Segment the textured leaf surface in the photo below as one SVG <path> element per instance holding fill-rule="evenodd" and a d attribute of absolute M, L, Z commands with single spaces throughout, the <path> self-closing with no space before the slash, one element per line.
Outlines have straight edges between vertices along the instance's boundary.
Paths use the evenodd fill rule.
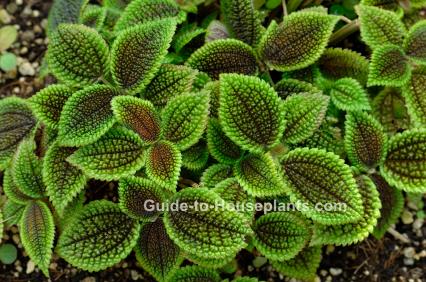
<path fill-rule="evenodd" d="M 253 75 L 257 73 L 257 65 L 255 53 L 250 46 L 238 40 L 232 39 L 220 39 L 208 43 L 193 53 L 187 61 L 188 66 L 206 73 L 213 79 L 218 79 L 220 73 L 237 73 L 249 75 Z"/>
<path fill-rule="evenodd" d="M 55 33 L 50 36 L 50 41 L 48 51 L 48 60 L 49 68 L 59 80 L 72 84 L 90 84 L 105 74 L 108 66 L 108 59 L 109 53 L 107 44 L 95 30 L 80 24 L 61 24 Z"/>
<path fill-rule="evenodd" d="M 209 152 L 205 143 L 204 140 L 202 140 L 196 144 L 192 146 L 188 149 L 184 151 L 182 151 L 182 165 L 188 169 L 194 171 L 199 171 L 203 169 L 206 165 L 208 161 L 209 157 Z"/>
<path fill-rule="evenodd" d="M 290 96 L 298 94 L 307 93 L 321 93 L 321 90 L 320 90 L 311 84 L 307 82 L 298 80 L 296 79 L 288 78 L 284 78 L 277 83 L 276 83 L 274 87 L 276 91 L 280 98 L 285 99 Z"/>
<path fill-rule="evenodd" d="M 344 155 L 345 151 L 343 139 L 341 129 L 333 126 L 327 123 L 323 123 L 318 130 L 316 130 L 312 136 L 301 143 L 297 144 L 297 146 L 302 147 L 314 148 L 323 149 L 329 152 L 332 152 L 342 157 Z"/>
<path fill-rule="evenodd" d="M 4 221 L 3 222 L 6 227 L 14 225 L 17 225 L 20 221 L 23 212 L 25 208 L 25 205 L 19 204 L 14 202 L 9 199 L 4 204 L 1 211 L 3 212 Z"/>
<path fill-rule="evenodd" d="M 222 39 L 226 39 L 230 37 L 229 32 L 229 31 L 225 25 L 221 22 L 217 20 L 213 20 L 208 26 L 206 31 L 205 42 L 207 43 L 216 40 Z"/>
<path fill-rule="evenodd" d="M 98 271 L 114 265 L 129 255 L 136 242 L 139 235 L 140 224 L 122 212 L 117 204 L 104 200 L 93 201 L 86 205 L 82 211 L 78 213 L 73 220 L 64 230 L 59 238 L 57 246 L 57 251 L 59 255 L 72 265 L 85 270 L 92 271 Z"/>
<path fill-rule="evenodd" d="M 199 266 L 193 265 L 192 266 L 188 266 L 178 269 L 170 279 L 170 281 L 177 282 L 194 282 L 198 281 L 209 282 L 218 282 L 222 281 L 218 273 L 214 270 L 204 268 Z"/>
<path fill-rule="evenodd" d="M 342 110 L 349 111 L 370 110 L 371 108 L 369 102 L 368 95 L 366 91 L 358 81 L 352 78 L 342 78 L 335 82 L 332 87 L 330 91 L 330 95 L 332 101 L 336 107 Z"/>
<path fill-rule="evenodd" d="M 210 205 L 220 203 L 221 199 L 217 194 L 205 188 L 187 188 L 177 193 L 172 199 L 170 203 L 178 202 L 179 206 L 186 203 L 188 209 L 170 210 L 165 213 L 164 219 L 167 232 L 174 242 L 185 251 L 198 254 L 199 256 L 207 258 L 220 258 L 235 253 L 245 246 L 244 237 L 251 231 L 249 226 L 242 215 L 237 212 L 226 207 L 219 209 L 210 208 Z M 202 204 L 205 208 L 199 208 Z"/>
<path fill-rule="evenodd" d="M 220 182 L 230 177 L 232 177 L 233 173 L 232 167 L 230 165 L 222 164 L 216 164 L 212 165 L 204 171 L 201 177 L 200 181 L 200 185 L 208 188 L 212 188 L 214 187 Z"/>
<path fill-rule="evenodd" d="M 173 41 L 172 45 L 176 52 L 184 56 L 191 53 L 202 46 L 204 43 L 204 37 L 205 29 L 203 28 L 197 27 L 196 23 L 191 24 L 187 24 L 182 27 L 176 34 Z"/>
<path fill-rule="evenodd" d="M 272 22 L 263 36 L 258 48 L 260 55 L 263 60 L 270 68 L 281 71 L 288 71 L 301 69 L 310 65 L 319 59 L 321 55 L 324 51 L 334 27 L 338 20 L 337 17 L 314 12 L 297 12 L 289 15 L 282 24 L 278 25 L 275 21 Z"/>
<path fill-rule="evenodd" d="M 341 224 L 358 220 L 363 214 L 362 200 L 354 178 L 350 169 L 338 156 L 332 153 L 317 149 L 298 148 L 285 155 L 281 163 L 285 181 L 286 181 L 290 188 L 290 197 L 293 202 L 301 201 L 306 204 L 306 208 L 302 209 L 303 213 L 317 222 L 324 224 Z M 346 209 L 335 209 L 331 211 L 327 211 L 323 209 L 315 209 L 316 203 L 342 204 L 346 205 Z"/>
<path fill-rule="evenodd" d="M 185 256 L 186 258 L 198 266 L 210 269 L 216 269 L 221 268 L 225 266 L 233 260 L 235 256 L 235 254 L 231 254 L 230 256 L 218 258 L 204 258 L 199 256 L 195 254 L 185 252 Z"/>
<path fill-rule="evenodd" d="M 111 54 L 111 71 L 115 82 L 120 86 L 128 91 L 135 92 L 142 90 L 151 80 L 160 67 L 161 62 L 164 58 L 170 45 L 176 26 L 176 22 L 172 19 L 164 19 L 135 26 L 125 30 L 118 35 L 113 44 Z"/>
<path fill-rule="evenodd" d="M 421 63 L 426 63 L 426 19 L 417 23 L 411 27 L 407 36 L 404 42 L 404 48 L 408 56 L 417 61 Z"/>
<path fill-rule="evenodd" d="M 94 85 L 79 91 L 73 94 L 64 105 L 59 122 L 58 139 L 61 145 L 68 146 L 80 146 L 90 144 L 97 140 L 109 130 L 113 125 L 115 121 L 111 105 L 111 100 L 116 96 L 120 95 L 117 89 L 103 85 Z"/>
<path fill-rule="evenodd" d="M 205 84 L 203 89 L 210 92 L 210 110 L 209 108 L 210 113 L 210 117 L 214 117 L 216 118 L 218 117 L 218 113 L 220 101 L 220 82 L 218 81 L 211 81 Z"/>
<path fill-rule="evenodd" d="M 49 276 L 48 268 L 51 260 L 53 243 L 55 231 L 54 221 L 51 212 L 45 203 L 38 201 L 31 201 L 26 205 L 19 225 L 20 229 L 21 242 L 32 261 L 38 266 L 47 277 Z"/>
<path fill-rule="evenodd" d="M 142 167 L 144 159 L 143 153 L 144 151 L 144 144 L 138 135 L 129 129 L 121 128 L 113 128 L 94 143 L 80 148 L 66 160 L 83 170 L 85 174 L 96 179 L 107 180 L 113 180 L 125 176 L 132 175 Z"/>
<path fill-rule="evenodd" d="M 86 0 L 54 0 L 49 12 L 48 21 L 48 25 L 47 29 L 49 37 L 57 28 L 59 24 L 64 23 L 77 23 L 82 8 L 86 2 Z"/>
<path fill-rule="evenodd" d="M 280 99 L 277 94 L 269 84 L 255 77 L 235 74 L 223 74 L 220 80 L 220 101 L 219 116 L 223 130 L 230 139 L 242 148 L 254 152 L 259 152 L 278 143 L 284 129 L 285 122 L 280 112 Z"/>
<path fill-rule="evenodd" d="M 209 105 L 209 96 L 207 92 L 196 93 L 181 95 L 171 100 L 162 113 L 162 129 L 164 138 L 175 144 L 181 150 L 187 149 L 199 141 L 205 129 L 207 124 Z"/>
<path fill-rule="evenodd" d="M 224 133 L 221 127 L 220 122 L 216 119 L 210 118 L 209 122 L 207 134 L 208 146 L 210 153 L 215 159 L 221 163 L 228 164 L 232 164 L 239 159 L 242 154 L 242 150 Z"/>
<path fill-rule="evenodd" d="M 392 137 L 389 141 L 384 163 L 381 166 L 381 173 L 382 175 L 390 185 L 407 192 L 420 193 L 425 193 L 426 189 L 426 132 L 420 129 L 418 130 L 414 129 L 405 131 Z"/>
<path fill-rule="evenodd" d="M 31 197 L 22 192 L 20 188 L 18 187 L 13 178 L 12 169 L 7 169 L 4 173 L 2 186 L 4 194 L 6 195 L 7 199 L 14 202 L 15 203 L 25 205 L 28 201 L 32 199 Z"/>
<path fill-rule="evenodd" d="M 418 127 L 426 127 L 426 66 L 421 66 L 413 71 L 411 78 L 407 86 L 403 87 L 403 92 L 402 92 L 406 102 L 406 106 L 411 119 Z"/>

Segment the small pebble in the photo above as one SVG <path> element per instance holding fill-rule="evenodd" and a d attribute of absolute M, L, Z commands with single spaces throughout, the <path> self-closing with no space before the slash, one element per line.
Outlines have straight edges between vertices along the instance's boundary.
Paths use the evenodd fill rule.
<path fill-rule="evenodd" d="M 326 254 L 331 254 L 335 249 L 336 248 L 332 245 L 327 245 L 326 252 Z"/>
<path fill-rule="evenodd" d="M 37 33 L 41 33 L 43 31 L 41 27 L 39 25 L 35 25 L 33 29 L 34 32 Z"/>
<path fill-rule="evenodd" d="M 17 6 L 16 4 L 12 2 L 13 3 L 11 3 L 6 6 L 6 10 L 11 14 L 14 14 L 17 10 Z"/>
<path fill-rule="evenodd" d="M 409 266 L 414 265 L 414 259 L 410 258 L 405 258 L 403 259 L 404 265 L 405 265 Z"/>
<path fill-rule="evenodd" d="M 26 76 L 34 76 L 35 74 L 35 70 L 31 63 L 27 62 L 23 62 L 23 63 L 19 65 L 19 71 L 21 75 Z"/>
<path fill-rule="evenodd" d="M 256 257 L 253 261 L 252 263 L 255 268 L 259 268 L 263 266 L 263 265 L 267 263 L 267 259 L 264 257 Z"/>
<path fill-rule="evenodd" d="M 15 3 L 19 6 L 23 4 L 23 0 L 15 0 Z"/>
<path fill-rule="evenodd" d="M 414 248 L 412 247 L 408 247 L 404 249 L 403 252 L 404 256 L 407 258 L 413 258 L 416 253 Z"/>
<path fill-rule="evenodd" d="M 326 277 L 328 275 L 328 271 L 326 270 L 321 270 L 320 273 L 321 276 Z"/>
<path fill-rule="evenodd" d="M 18 265 L 20 266 L 16 266 L 15 268 L 20 274 L 23 270 L 22 266 Z"/>
<path fill-rule="evenodd" d="M 404 224 L 410 224 L 414 222 L 413 214 L 409 211 L 408 210 L 404 210 L 404 211 L 401 216 L 401 219 Z"/>
<path fill-rule="evenodd" d="M 136 270 L 132 270 L 130 271 L 131 279 L 135 281 L 139 279 L 139 274 Z"/>
<path fill-rule="evenodd" d="M 19 235 L 15 234 L 12 236 L 12 240 L 13 240 L 15 244 L 19 244 L 20 242 L 20 240 Z M 19 87 L 18 88 L 19 90 Z"/>
<path fill-rule="evenodd" d="M 417 218 L 413 223 L 412 225 L 414 230 L 420 230 L 422 227 L 424 223 L 424 219 Z"/>
<path fill-rule="evenodd" d="M 30 274 L 30 273 L 34 272 L 35 268 L 35 263 L 31 260 L 29 260 L 27 264 L 26 270 L 26 274 Z"/>
<path fill-rule="evenodd" d="M 11 22 L 11 18 L 7 11 L 5 9 L 1 9 L 0 12 L 0 23 L 7 24 L 9 24 Z"/>
<path fill-rule="evenodd" d="M 342 274 L 343 270 L 339 268 L 330 268 L 330 274 L 334 276 L 338 276 L 338 275 Z"/>
<path fill-rule="evenodd" d="M 24 31 L 21 35 L 21 39 L 24 41 L 30 42 L 34 40 L 35 36 L 33 31 L 31 31 L 27 30 L 29 31 Z"/>
<path fill-rule="evenodd" d="M 83 282 L 96 282 L 96 278 L 91 276 L 87 277 L 80 281 Z"/>

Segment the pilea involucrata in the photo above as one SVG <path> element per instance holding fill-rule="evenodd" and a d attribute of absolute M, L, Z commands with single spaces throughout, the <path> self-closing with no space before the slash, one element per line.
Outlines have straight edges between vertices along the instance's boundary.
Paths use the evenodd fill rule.
<path fill-rule="evenodd" d="M 229 273 L 244 248 L 267 258 L 272 266 L 284 275 L 309 281 L 314 279 L 321 259 L 321 247 L 328 244 L 345 245 L 359 242 L 372 234 L 379 239 L 398 218 L 404 203 L 404 193 L 426 193 L 426 20 L 414 22 L 404 11 L 396 13 L 396 1 L 361 1 L 350 19 L 327 13 L 327 9 L 310 1 L 283 1 L 284 9 L 268 1 L 224 0 L 209 6 L 210 1 L 134 0 L 106 0 L 99 6 L 87 2 L 56 0 L 49 18 L 48 70 L 59 82 L 43 89 L 27 100 L 15 96 L 0 100 L 0 169 L 3 175 L 2 190 L 7 199 L 0 212 L 0 237 L 4 224 L 18 224 L 23 248 L 47 277 L 53 252 L 75 267 L 90 271 L 99 271 L 115 265 L 134 252 L 140 265 L 158 281 L 220 281 L 224 278 L 242 282 L 258 282 L 256 277 L 231 277 Z M 92 200 L 93 187 L 100 184 L 116 191 L 117 199 Z M 426 2 L 413 0 L 410 7 L 415 11 Z M 342 41 L 355 31 L 352 44 Z M 221 276 L 221 268 L 229 272 Z"/>

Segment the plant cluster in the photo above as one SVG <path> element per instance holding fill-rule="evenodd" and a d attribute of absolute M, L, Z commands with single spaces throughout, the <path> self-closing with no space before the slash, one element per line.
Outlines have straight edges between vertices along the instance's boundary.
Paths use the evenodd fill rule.
<path fill-rule="evenodd" d="M 302 9 L 300 1 L 291 1 L 283 8 L 248 0 L 222 0 L 219 7 L 203 1 L 141 0 L 105 0 L 101 7 L 82 0 L 55 1 L 49 19 L 49 43 L 46 62 L 48 71 L 60 82 L 47 87 L 27 100 L 11 96 L 0 101 L 0 169 L 4 171 L 3 191 L 7 198 L 0 214 L 0 223 L 17 224 L 24 249 L 47 277 L 53 251 L 73 266 L 90 271 L 99 271 L 115 265 L 134 251 L 141 266 L 159 281 L 221 281 L 220 269 L 235 263 L 235 257 L 243 248 L 266 257 L 277 270 L 288 276 L 308 280 L 314 277 L 321 258 L 321 247 L 328 244 L 345 245 L 359 242 L 371 234 L 380 238 L 399 216 L 403 205 L 403 192 L 426 193 L 426 20 L 418 21 L 388 1 L 366 0 L 356 7 L 353 20 L 328 13 L 326 8 L 312 4 Z M 89 200 L 90 188 L 100 181 L 111 182 L 118 192 L 118 200 Z M 264 214 L 253 209 L 239 210 L 236 205 L 266 205 L 272 203 L 296 205 L 303 202 L 303 208 L 290 211 L 274 211 Z M 358 29 L 364 43 L 360 53 L 350 49 L 331 47 Z M 185 204 L 187 209 L 147 209 L 146 201 L 160 205 Z M 318 209 L 317 203 L 341 203 L 346 209 Z M 201 204 L 211 206 L 223 203 L 220 209 L 198 209 Z M 425 1 L 411 1 L 412 9 L 425 5 Z M 257 281 L 257 278 L 241 277 L 233 281 Z M 185 259 L 193 264 L 180 268 Z"/>

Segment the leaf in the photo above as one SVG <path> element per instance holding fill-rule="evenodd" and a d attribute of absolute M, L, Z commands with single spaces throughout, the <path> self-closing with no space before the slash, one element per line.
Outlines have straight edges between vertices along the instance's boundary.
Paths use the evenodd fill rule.
<path fill-rule="evenodd" d="M 92 178 L 103 180 L 116 180 L 122 177 L 132 175 L 142 167 L 144 162 L 144 144 L 138 135 L 129 129 L 121 128 L 113 128 L 96 142 L 80 148 L 69 157 L 67 161 L 81 169 L 87 175 Z"/>
<path fill-rule="evenodd" d="M 186 24 L 177 32 L 175 36 L 172 44 L 175 51 L 180 54 L 185 55 L 189 55 L 194 51 L 199 48 L 204 44 L 204 39 L 205 29 L 198 27 L 195 22 L 194 24 Z"/>
<path fill-rule="evenodd" d="M 9 227 L 15 225 L 16 225 L 20 222 L 25 206 L 26 205 L 19 204 L 14 202 L 9 199 L 4 204 L 2 208 L 3 215 L 4 219 L 2 222 L 5 223 L 5 227 Z"/>
<path fill-rule="evenodd" d="M 345 148 L 349 159 L 354 166 L 360 169 L 367 171 L 378 166 L 383 159 L 384 154 L 386 150 L 386 146 L 387 138 L 383 128 L 379 122 L 370 115 L 364 112 L 353 112 L 346 115 L 345 130 Z"/>
<path fill-rule="evenodd" d="M 117 204 L 104 200 L 98 200 L 91 202 L 85 206 L 65 228 L 59 237 L 56 250 L 58 254 L 73 266 L 89 271 L 98 271 L 112 266 L 128 256 L 135 245 L 140 232 L 140 225 L 137 221 L 132 219 L 122 212 Z"/>
<path fill-rule="evenodd" d="M 138 133 L 144 143 L 149 144 L 156 142 L 159 138 L 161 129 L 159 116 L 153 104 L 146 100 L 130 96 L 118 96 L 113 99 L 111 103 L 115 118 L 130 128 L 137 133 Z"/>
<path fill-rule="evenodd" d="M 187 149 L 198 142 L 202 135 L 205 129 L 207 124 L 209 105 L 209 95 L 205 92 L 201 92 L 199 93 L 193 93 L 180 95 L 170 100 L 162 113 L 162 126 L 161 126 L 164 138 L 176 145 L 178 149 L 183 150 Z"/>
<path fill-rule="evenodd" d="M 295 12 L 287 16 L 282 24 L 278 25 L 275 21 L 272 21 L 260 42 L 258 48 L 260 56 L 269 68 L 280 71 L 288 71 L 302 69 L 312 64 L 319 59 L 326 47 L 334 27 L 338 20 L 338 17 L 314 12 Z"/>
<path fill-rule="evenodd" d="M 102 33 L 102 30 L 105 24 L 106 18 L 108 14 L 108 10 L 106 8 L 95 5 L 89 4 L 87 4 L 82 10 L 80 14 L 80 23 L 81 23 L 92 28 L 94 28 L 101 31 Z"/>
<path fill-rule="evenodd" d="M 209 188 L 214 188 L 217 184 L 233 175 L 233 171 L 231 166 L 224 164 L 214 164 L 207 168 L 203 173 L 200 180 L 200 186 L 203 186 Z"/>
<path fill-rule="evenodd" d="M 3 191 L 9 201 L 11 201 L 15 203 L 25 205 L 28 201 L 32 199 L 31 197 L 22 192 L 20 188 L 18 187 L 13 178 L 13 174 L 12 169 L 8 168 L 4 173 L 3 180 Z"/>
<path fill-rule="evenodd" d="M 202 140 L 188 149 L 184 151 L 180 152 L 182 153 L 182 163 L 183 167 L 193 171 L 201 171 L 206 165 L 208 161 L 209 157 L 209 152 L 206 145 L 204 141 Z"/>
<path fill-rule="evenodd" d="M 195 253 L 201 257 L 208 258 L 220 258 L 237 252 L 246 245 L 244 240 L 246 235 L 251 231 L 249 226 L 242 215 L 226 206 L 222 208 L 214 208 L 214 205 L 223 201 L 217 194 L 205 188 L 186 188 L 177 193 L 170 201 L 171 205 L 178 203 L 178 207 L 186 206 L 187 208 L 180 209 L 175 210 L 171 209 L 167 210 L 164 216 L 164 221 L 168 234 L 179 247 L 184 251 Z"/>
<path fill-rule="evenodd" d="M 171 240 L 167 234 L 163 223 L 161 219 L 157 219 L 156 221 L 143 225 L 140 231 L 140 235 L 137 243 L 135 247 L 135 251 L 137 259 L 141 266 L 159 281 L 173 281 L 168 279 L 176 270 L 183 260 L 179 247 Z"/>
<path fill-rule="evenodd" d="M 146 172 L 148 176 L 156 182 L 164 186 L 174 189 L 177 183 L 180 173 L 181 168 L 182 160 L 181 154 L 177 147 L 172 143 L 167 141 L 159 141 L 150 147 L 147 152 L 146 165 Z"/>
<path fill-rule="evenodd" d="M 269 259 L 282 261 L 293 258 L 304 248 L 309 241 L 312 235 L 309 221 L 302 216 L 299 212 L 272 212 L 262 216 L 256 220 L 253 228 L 256 235 L 254 236 L 253 243 L 256 248 Z"/>
<path fill-rule="evenodd" d="M 116 84 L 130 92 L 135 93 L 141 91 L 153 78 L 160 67 L 162 61 L 166 55 L 176 27 L 176 22 L 172 19 L 165 19 L 149 22 L 129 28 L 120 33 L 114 41 L 111 52 L 111 70 L 112 76 Z"/>
<path fill-rule="evenodd" d="M 55 32 L 49 38 L 49 45 L 47 55 L 49 68 L 52 72 L 59 80 L 69 84 L 74 84 L 89 85 L 107 73 L 109 52 L 107 44 L 100 35 L 93 29 L 80 24 L 60 24 Z"/>
<path fill-rule="evenodd" d="M 142 94 L 142 97 L 152 102 L 155 106 L 160 107 L 164 107 L 170 99 L 184 93 L 190 92 L 193 83 L 196 75 L 196 71 L 188 67 L 184 66 L 167 64 L 163 64 L 160 68 L 156 75 L 148 85 L 147 85 Z"/>
<path fill-rule="evenodd" d="M 320 264 L 321 260 L 321 246 L 314 246 L 312 247 L 307 247 L 299 253 L 294 258 L 290 260 L 280 261 L 271 261 L 272 266 L 279 272 L 287 276 L 299 279 L 308 281 L 316 277 L 316 272 Z"/>
<path fill-rule="evenodd" d="M 411 78 L 408 83 L 408 85 L 404 86 L 402 93 L 405 99 L 408 112 L 410 118 L 414 123 L 418 127 L 426 127 L 426 101 L 425 97 L 426 89 L 426 66 L 421 66 L 413 71 Z"/>
<path fill-rule="evenodd" d="M 201 257 L 196 254 L 194 254 L 186 252 L 185 255 L 186 258 L 198 266 L 205 268 L 212 269 L 216 269 L 225 267 L 228 263 L 232 262 L 235 256 L 235 254 L 231 254 L 230 256 L 218 258 L 205 258 Z"/>
<path fill-rule="evenodd" d="M 185 19 L 186 16 L 184 12 L 180 10 L 178 5 L 174 1 L 170 0 L 136 0 L 129 3 L 121 15 L 114 28 L 115 31 L 118 32 L 139 24 L 143 24 L 148 23 L 152 21 L 170 18 L 174 18 L 178 23 L 182 23 Z"/>
<path fill-rule="evenodd" d="M 222 39 L 226 39 L 230 37 L 229 31 L 228 30 L 226 26 L 221 22 L 217 20 L 213 20 L 208 26 L 206 31 L 205 40 L 206 43 L 213 42 L 211 41 Z"/>
<path fill-rule="evenodd" d="M 9 162 L 15 151 L 22 140 L 30 135 L 34 132 L 36 121 L 28 105 L 25 100 L 15 97 L 9 97 L 1 100 L 0 103 L 0 170 L 3 170 L 9 166 Z"/>
<path fill-rule="evenodd" d="M 232 39 L 219 39 L 208 43 L 194 52 L 188 59 L 186 63 L 189 66 L 193 68 L 206 73 L 213 79 L 218 80 L 220 73 L 237 73 L 249 75 L 253 75 L 257 74 L 257 65 L 256 56 L 252 48 L 248 45 L 238 40 Z"/>
<path fill-rule="evenodd" d="M 416 193 L 425 193 L 426 187 L 426 131 L 419 129 L 410 129 L 412 130 L 407 130 L 390 138 L 384 160 L 380 167 L 381 174 L 390 185 L 407 192 Z"/>
<path fill-rule="evenodd" d="M 361 0 L 360 3 L 366 5 L 371 6 L 375 6 L 388 10 L 395 10 L 399 5 L 397 1 L 393 0 Z"/>
<path fill-rule="evenodd" d="M 0 69 L 4 71 L 4 72 L 8 72 L 16 69 L 17 64 L 17 60 L 16 55 L 12 53 L 5 52 L 1 55 L 0 56 Z"/>
<path fill-rule="evenodd" d="M 64 105 L 59 122 L 58 140 L 61 146 L 81 146 L 90 144 L 96 141 L 108 131 L 112 127 L 115 122 L 114 116 L 111 107 L 111 100 L 116 96 L 120 95 L 119 91 L 111 86 L 101 85 L 95 85 L 83 89 L 73 94 Z"/>
<path fill-rule="evenodd" d="M 305 140 L 301 143 L 295 144 L 299 147 L 303 147 L 323 149 L 329 152 L 332 152 L 341 157 L 344 157 L 345 151 L 343 139 L 341 130 L 337 127 L 331 125 L 327 123 L 323 123 L 320 128 L 316 130 L 312 136 Z"/>
<path fill-rule="evenodd" d="M 283 117 L 286 121 L 286 126 L 282 138 L 283 141 L 287 143 L 298 143 L 310 137 L 319 127 L 323 121 L 329 104 L 329 99 L 327 96 L 320 94 L 314 94 L 306 93 L 302 94 L 289 96 L 283 103 Z"/>
<path fill-rule="evenodd" d="M 61 112 L 65 104 L 69 97 L 71 97 L 73 93 L 72 89 L 65 85 L 61 84 L 57 84 L 55 85 L 51 85 L 43 89 L 29 99 L 32 109 L 35 115 L 45 124 L 53 129 L 57 129 L 60 118 Z"/>
<path fill-rule="evenodd" d="M 192 265 L 190 266 L 186 266 L 179 269 L 173 274 L 169 280 L 169 281 L 178 282 L 190 282 L 194 281 L 213 282 L 219 282 L 222 280 L 216 270 L 208 269 L 196 265 Z"/>
<path fill-rule="evenodd" d="M 71 201 L 84 189 L 87 179 L 82 170 L 70 164 L 66 159 L 75 152 L 75 148 L 61 147 L 56 142 L 50 146 L 45 155 L 43 166 L 43 180 L 46 185 L 46 193 L 56 210 L 61 214 Z"/>
<path fill-rule="evenodd" d="M 282 195 L 288 190 L 282 181 L 277 171 L 277 168 L 271 155 L 268 153 L 266 154 L 250 154 L 237 161 L 234 166 L 234 174 L 241 186 L 251 195 L 255 197 L 265 197 Z"/>
<path fill-rule="evenodd" d="M 320 94 L 323 92 L 311 84 L 307 82 L 291 78 L 283 78 L 277 83 L 276 83 L 274 87 L 276 91 L 280 98 L 285 99 L 290 96 L 305 93 L 312 93 L 312 94 L 316 93 Z"/>
<path fill-rule="evenodd" d="M 369 61 L 365 57 L 358 53 L 349 49 L 333 48 L 326 49 L 317 63 L 322 75 L 326 78 L 336 80 L 349 77 L 357 80 L 361 85 L 365 85 L 367 82 Z"/>
<path fill-rule="evenodd" d="M 362 199 L 349 166 L 345 164 L 343 160 L 333 153 L 318 149 L 297 148 L 284 156 L 281 162 L 284 179 L 288 186 L 290 191 L 289 195 L 292 202 L 300 201 L 305 207 L 301 210 L 303 214 L 317 222 L 324 224 L 342 224 L 355 221 L 360 219 L 363 213 Z M 331 204 L 337 208 L 330 211 L 315 208 L 317 203 L 326 204 Z M 347 208 L 340 208 L 343 204 Z"/>
<path fill-rule="evenodd" d="M 218 162 L 231 165 L 237 161 L 241 156 L 243 152 L 230 138 L 226 136 L 221 127 L 220 122 L 216 119 L 210 118 L 209 122 L 207 134 L 208 146 L 210 153 Z"/>
<path fill-rule="evenodd" d="M 331 99 L 335 106 L 340 109 L 346 111 L 353 111 L 370 110 L 371 108 L 369 102 L 368 95 L 366 91 L 358 81 L 352 78 L 343 78 L 336 81 L 331 88 L 330 93 Z"/>
<path fill-rule="evenodd" d="M 31 201 L 26 206 L 22 215 L 19 226 L 20 228 L 20 236 L 23 247 L 28 254 L 30 258 L 42 271 L 45 276 L 49 278 L 49 271 L 48 269 L 52 255 L 53 242 L 54 242 L 55 227 L 53 217 L 51 212 L 46 204 L 40 201 Z"/>
<path fill-rule="evenodd" d="M 0 28 L 0 51 L 1 53 L 10 48 L 15 41 L 16 41 L 18 34 L 16 27 L 11 25 L 6 25 Z"/>
<path fill-rule="evenodd" d="M 231 281 L 234 282 L 256 282 L 260 281 L 256 278 L 252 277 L 240 277 L 242 276 L 238 277 Z"/>
<path fill-rule="evenodd" d="M 7 244 L 2 244 L 0 247 L 0 260 L 3 264 L 7 265 L 8 264 L 12 264 L 16 261 L 17 257 L 17 249 L 14 245 L 5 243 Z M 3 234 L 2 214 L 0 210 L 0 238 L 2 238 Z"/>
<path fill-rule="evenodd" d="M 399 87 L 405 85 L 411 77 L 411 68 L 404 53 L 400 47 L 392 45 L 385 45 L 373 51 L 369 68 L 369 73 L 367 86 L 388 86 Z"/>
<path fill-rule="evenodd" d="M 227 26 L 231 32 L 232 36 L 240 40 L 249 45 L 254 46 L 259 42 L 261 36 L 262 28 L 261 22 L 256 10 L 255 9 L 251 0 L 225 0 L 220 2 L 222 14 L 225 22 Z"/>
<path fill-rule="evenodd" d="M 79 18 L 82 7 L 86 4 L 87 0 L 54 0 L 49 12 L 48 19 L 48 24 L 47 29 L 49 38 L 51 37 L 52 33 L 56 31 L 59 24 L 66 23 L 77 23 Z"/>
<path fill-rule="evenodd" d="M 219 116 L 223 131 L 231 140 L 242 148 L 254 152 L 260 152 L 264 149 L 274 146 L 278 143 L 284 129 L 285 122 L 280 112 L 280 99 L 277 94 L 268 83 L 259 79 L 259 78 L 235 74 L 223 74 L 220 80 L 220 101 Z"/>
<path fill-rule="evenodd" d="M 206 91 L 210 92 L 210 107 L 209 109 L 210 113 L 210 117 L 214 117 L 216 118 L 218 117 L 218 113 L 220 96 L 220 85 L 219 81 L 210 81 L 205 84 L 203 89 Z"/>
<path fill-rule="evenodd" d="M 415 60 L 420 63 L 426 63 L 426 20 L 418 22 L 410 28 L 409 32 L 404 41 L 404 48 L 406 53 L 410 58 Z"/>

